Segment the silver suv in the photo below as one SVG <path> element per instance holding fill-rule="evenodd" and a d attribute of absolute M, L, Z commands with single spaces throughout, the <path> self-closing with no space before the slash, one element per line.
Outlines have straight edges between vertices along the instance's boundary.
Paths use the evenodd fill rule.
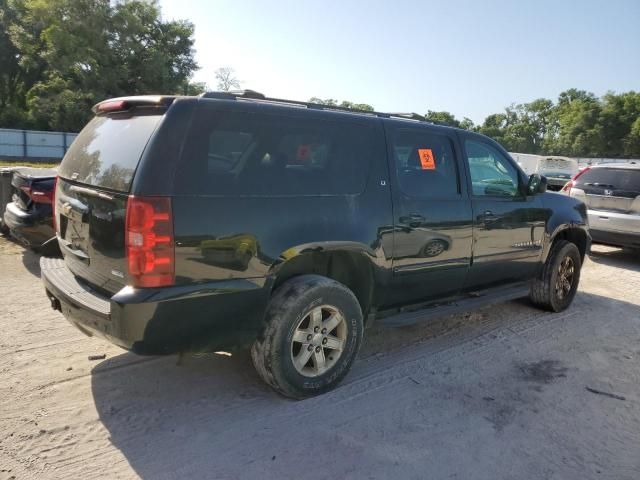
<path fill-rule="evenodd" d="M 590 232 L 594 242 L 621 247 L 640 248 L 640 163 L 631 162 L 623 164 L 605 164 L 589 167 L 583 170 L 563 188 L 562 192 L 582 201 L 587 205 Z"/>

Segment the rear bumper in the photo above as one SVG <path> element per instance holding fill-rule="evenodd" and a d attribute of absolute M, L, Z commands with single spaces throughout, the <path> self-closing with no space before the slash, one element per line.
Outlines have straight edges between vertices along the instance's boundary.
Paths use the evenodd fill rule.
<path fill-rule="evenodd" d="M 53 228 L 53 221 L 50 208 L 45 211 L 34 210 L 32 211 L 25 211 L 19 208 L 14 202 L 9 202 L 6 207 L 3 218 L 3 222 L 15 237 L 23 243 L 27 245 L 36 247 L 40 246 L 56 235 Z"/>
<path fill-rule="evenodd" d="M 640 215 L 594 210 L 588 210 L 590 230 L 594 242 L 607 244 L 616 246 L 633 247 L 640 247 Z"/>
<path fill-rule="evenodd" d="M 245 344 L 255 338 L 259 330 L 268 299 L 268 289 L 264 281 L 239 279 L 197 285 L 142 289 L 126 287 L 111 297 L 95 290 L 73 275 L 62 259 L 42 258 L 40 262 L 42 281 L 53 308 L 62 312 L 65 317 L 85 334 L 104 338 L 121 347 L 143 355 L 169 354 L 187 351 L 207 351 L 230 348 Z"/>

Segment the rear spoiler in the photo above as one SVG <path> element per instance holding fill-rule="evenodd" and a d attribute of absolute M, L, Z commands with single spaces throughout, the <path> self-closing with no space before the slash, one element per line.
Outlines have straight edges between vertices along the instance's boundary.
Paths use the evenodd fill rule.
<path fill-rule="evenodd" d="M 178 96 L 155 96 L 149 95 L 147 96 L 134 96 L 113 98 L 105 100 L 94 105 L 92 109 L 93 113 L 97 115 L 128 111 L 130 109 L 136 107 L 151 107 L 168 108 Z"/>

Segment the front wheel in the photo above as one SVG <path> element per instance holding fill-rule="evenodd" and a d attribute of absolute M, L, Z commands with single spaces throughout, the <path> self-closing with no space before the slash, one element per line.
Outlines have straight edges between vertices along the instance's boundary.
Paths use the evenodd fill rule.
<path fill-rule="evenodd" d="M 581 264 L 581 259 L 579 251 L 576 245 L 564 240 L 558 240 L 554 244 L 541 273 L 532 286 L 530 296 L 533 303 L 538 307 L 555 312 L 563 311 L 571 304 L 576 294 L 580 278 Z"/>
<path fill-rule="evenodd" d="M 359 350 L 363 333 L 363 320 L 360 306 L 354 294 L 345 286 L 333 280 L 317 275 L 303 275 L 284 282 L 276 291 L 268 308 L 264 333 L 253 343 L 251 354 L 254 365 L 264 381 L 284 396 L 299 399 L 319 394 L 332 389 L 346 376 Z"/>

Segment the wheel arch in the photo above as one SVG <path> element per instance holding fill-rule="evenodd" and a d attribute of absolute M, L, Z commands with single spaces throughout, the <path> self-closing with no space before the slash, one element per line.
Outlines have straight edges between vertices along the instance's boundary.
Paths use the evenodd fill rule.
<path fill-rule="evenodd" d="M 309 244 L 290 248 L 281 254 L 279 260 L 270 268 L 271 286 L 272 292 L 289 279 L 306 274 L 316 274 L 332 279 L 344 285 L 352 291 L 358 300 L 365 319 L 374 302 L 375 283 L 375 253 L 368 247 L 352 242 L 329 243 L 325 242 L 319 244 Z"/>
<path fill-rule="evenodd" d="M 562 225 L 555 230 L 551 236 L 550 240 L 544 253 L 544 261 L 546 261 L 554 243 L 560 240 L 566 240 L 576 245 L 580 253 L 581 262 L 584 262 L 585 257 L 590 247 L 590 237 L 586 229 L 580 227 L 568 225 Z"/>

